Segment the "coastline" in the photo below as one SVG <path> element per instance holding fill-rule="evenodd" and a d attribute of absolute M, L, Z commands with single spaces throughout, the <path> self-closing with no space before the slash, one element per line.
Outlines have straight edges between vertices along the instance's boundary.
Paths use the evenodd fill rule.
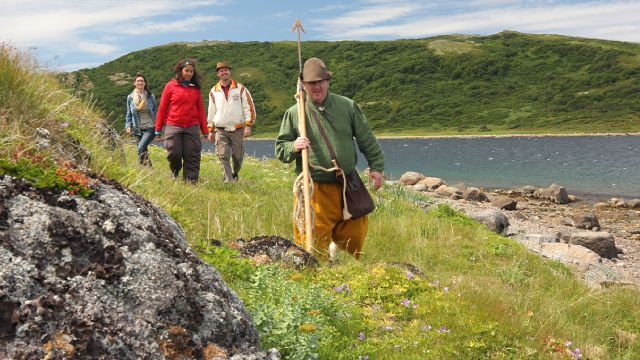
<path fill-rule="evenodd" d="M 431 135 L 399 136 L 385 135 L 377 136 L 378 139 L 418 139 L 441 138 L 458 138 L 462 139 L 469 138 L 500 138 L 529 137 L 586 137 L 593 136 L 604 137 L 609 136 L 613 137 L 622 136 L 640 136 L 640 132 L 621 133 L 577 133 L 555 134 L 529 134 L 525 133 L 507 134 L 486 134 L 464 135 Z"/>
<path fill-rule="evenodd" d="M 376 136 L 377 138 L 386 140 L 391 139 L 415 139 L 458 138 L 462 139 L 471 138 L 503 138 L 526 137 L 587 137 L 591 136 L 596 137 L 604 137 L 609 136 L 613 137 L 632 136 L 640 136 L 640 132 L 615 132 L 613 133 L 566 133 L 550 134 L 528 133 L 502 134 L 480 134 L 458 135 L 456 134 L 448 135 L 384 135 Z M 245 141 L 275 141 L 276 137 L 250 137 L 245 139 Z"/>

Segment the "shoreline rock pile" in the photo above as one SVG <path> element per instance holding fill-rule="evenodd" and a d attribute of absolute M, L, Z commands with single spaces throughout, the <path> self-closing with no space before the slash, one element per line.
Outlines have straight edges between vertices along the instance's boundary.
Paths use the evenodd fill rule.
<path fill-rule="evenodd" d="M 527 186 L 517 189 L 490 191 L 473 187 L 468 187 L 463 184 L 449 185 L 440 178 L 429 177 L 417 172 L 407 172 L 400 177 L 398 183 L 413 190 L 430 194 L 436 203 L 445 203 L 485 225 L 494 232 L 510 237 L 521 243 L 530 250 L 544 257 L 562 262 L 573 268 L 581 279 L 594 288 L 615 285 L 630 285 L 640 287 L 640 200 L 612 199 L 604 204 L 578 200 L 575 196 L 569 194 L 563 186 L 553 184 L 545 188 Z"/>

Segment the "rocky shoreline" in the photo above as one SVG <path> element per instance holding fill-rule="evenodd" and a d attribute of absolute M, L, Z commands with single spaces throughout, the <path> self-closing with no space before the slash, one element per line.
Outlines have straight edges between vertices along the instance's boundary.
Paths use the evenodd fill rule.
<path fill-rule="evenodd" d="M 591 199 L 580 199 L 567 193 L 565 187 L 555 184 L 543 189 L 529 186 L 518 189 L 480 189 L 462 184 L 448 185 L 442 179 L 430 177 L 414 172 L 407 172 L 396 182 L 413 190 L 427 193 L 432 196 L 433 202 L 424 206 L 444 203 L 483 223 L 496 232 L 512 238 L 543 257 L 560 261 L 573 268 L 577 276 L 595 289 L 614 285 L 640 287 L 640 199 L 628 199 L 612 198 L 605 202 L 598 202 Z"/>
<path fill-rule="evenodd" d="M 640 136 L 640 132 L 616 132 L 612 133 L 560 133 L 556 134 L 540 133 L 541 134 L 533 133 L 523 133 L 501 134 L 473 134 L 463 135 L 459 134 L 441 135 L 400 135 L 396 136 L 392 135 L 386 135 L 378 136 L 378 139 L 427 139 L 431 138 L 435 139 L 442 138 L 501 138 L 524 137 L 572 137 L 595 136 Z"/>

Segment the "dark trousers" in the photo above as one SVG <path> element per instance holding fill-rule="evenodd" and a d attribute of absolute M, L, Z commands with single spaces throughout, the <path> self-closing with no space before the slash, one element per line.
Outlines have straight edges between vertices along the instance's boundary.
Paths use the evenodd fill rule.
<path fill-rule="evenodd" d="M 165 130 L 165 138 L 164 143 L 168 153 L 167 158 L 174 178 L 177 178 L 181 169 L 183 168 L 183 180 L 194 182 L 198 180 L 200 168 L 202 144 L 201 139 L 201 132 L 199 126 L 196 125 L 185 128 L 173 125 L 166 125 Z"/>

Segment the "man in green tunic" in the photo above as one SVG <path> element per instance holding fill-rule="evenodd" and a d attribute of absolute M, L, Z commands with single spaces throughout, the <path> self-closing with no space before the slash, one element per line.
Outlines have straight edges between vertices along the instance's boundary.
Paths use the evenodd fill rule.
<path fill-rule="evenodd" d="M 356 143 L 359 150 L 365 157 L 369 165 L 369 182 L 373 184 L 376 191 L 383 183 L 384 158 L 382 150 L 376 138 L 373 134 L 361 109 L 353 100 L 329 92 L 329 81 L 332 75 L 320 58 L 311 58 L 305 62 L 302 76 L 302 80 L 307 96 L 306 106 L 307 113 L 306 120 L 307 137 L 301 137 L 298 127 L 298 105 L 291 106 L 285 113 L 276 142 L 276 157 L 286 163 L 296 160 L 296 171 L 298 175 L 302 170 L 301 149 L 309 149 L 310 174 L 314 189 L 311 204 L 315 210 L 314 250 L 321 256 L 327 256 L 329 246 L 332 241 L 340 248 L 359 258 L 367 232 L 368 224 L 367 216 L 354 219 L 343 220 L 342 186 L 338 184 L 335 172 L 326 172 L 318 168 L 332 168 L 331 156 L 327 146 L 310 112 L 318 118 L 335 150 L 337 161 L 343 171 L 348 173 L 355 169 L 357 162 Z M 294 234 L 296 242 L 302 246 L 305 237 L 294 224 Z"/>

